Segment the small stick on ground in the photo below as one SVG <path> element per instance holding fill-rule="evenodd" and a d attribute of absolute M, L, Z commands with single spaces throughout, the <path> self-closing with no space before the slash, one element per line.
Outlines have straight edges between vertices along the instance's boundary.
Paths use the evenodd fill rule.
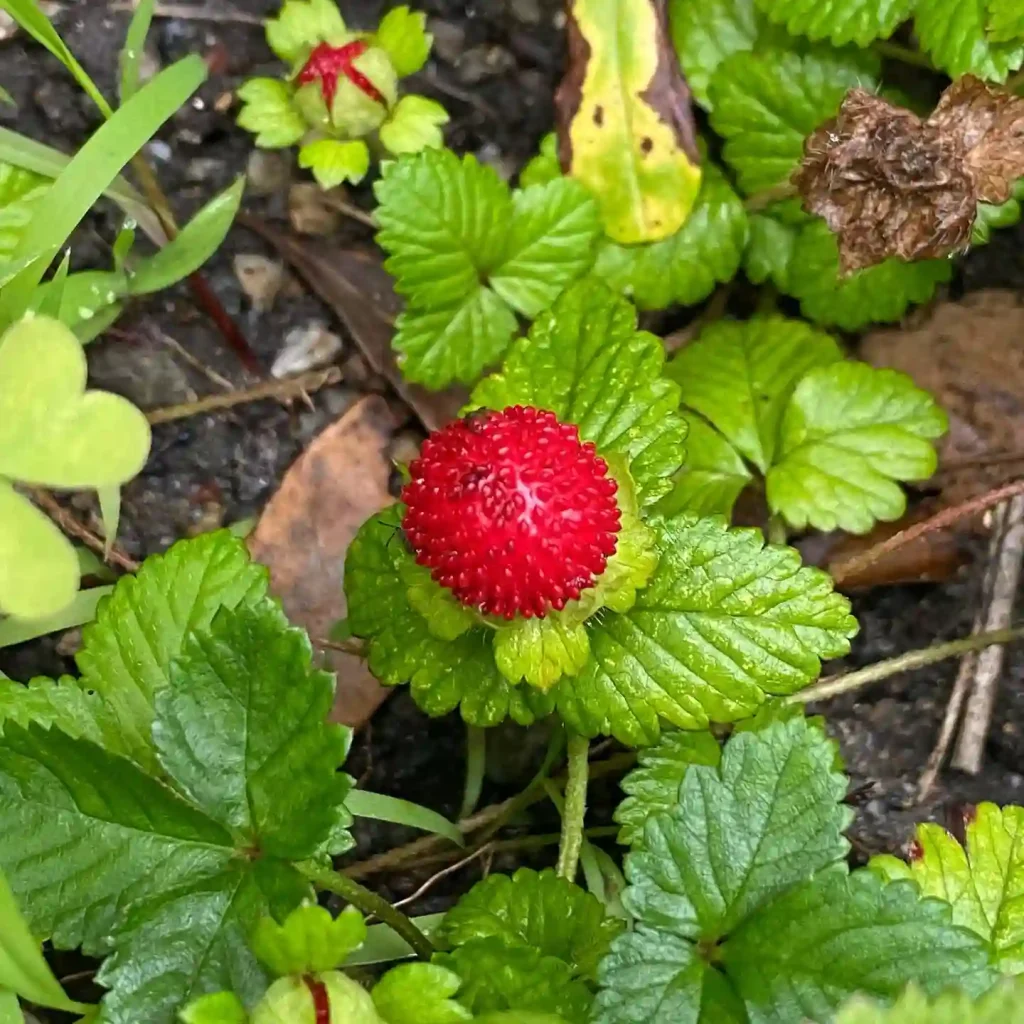
<path fill-rule="evenodd" d="M 1017 496 L 995 510 L 993 526 L 995 572 L 984 624 L 985 631 L 999 630 L 1008 626 L 1012 618 L 1017 588 L 1024 559 L 1024 496 Z M 1003 647 L 998 645 L 981 650 L 977 655 L 970 694 L 966 700 L 960 734 L 952 759 L 952 766 L 976 775 L 981 769 L 1004 653 Z"/>
<path fill-rule="evenodd" d="M 264 24 L 264 19 L 259 16 L 230 9 L 224 10 L 216 10 L 212 7 L 199 7 L 183 4 L 158 4 L 154 8 L 154 17 L 164 19 L 206 21 L 216 23 L 234 23 L 258 26 Z M 134 11 L 135 7 L 130 1 L 110 4 L 110 11 Z"/>
<path fill-rule="evenodd" d="M 98 554 L 106 562 L 117 566 L 127 572 L 134 573 L 140 568 L 140 563 L 130 557 L 115 545 L 111 545 L 108 552 L 106 542 L 82 523 L 67 509 L 62 506 L 51 493 L 41 489 L 33 489 L 29 492 L 34 502 L 69 536 L 80 541 Z"/>

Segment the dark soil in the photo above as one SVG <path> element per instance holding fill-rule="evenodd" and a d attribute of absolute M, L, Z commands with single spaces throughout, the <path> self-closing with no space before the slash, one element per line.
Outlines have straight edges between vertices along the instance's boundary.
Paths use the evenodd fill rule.
<path fill-rule="evenodd" d="M 1024 800 L 1024 650 L 1008 656 L 983 774 L 973 779 L 947 771 L 928 805 L 915 806 L 914 787 L 935 739 L 957 664 L 951 661 L 824 706 L 860 796 L 852 832 L 857 856 L 902 847 L 917 820 L 942 817 L 962 802 Z M 160 551 L 182 535 L 258 514 L 303 446 L 355 399 L 368 375 L 357 353 L 347 347 L 340 358 L 346 380 L 313 396 L 311 409 L 265 402 L 156 428 L 150 464 L 125 493 L 121 544 L 136 558 Z M 563 44 L 558 0 L 418 0 L 431 14 L 437 54 L 417 88 L 442 100 L 453 115 L 449 144 L 492 162 L 509 176 L 522 166 L 552 122 L 552 91 L 561 72 Z M 252 144 L 218 100 L 248 77 L 276 67 L 257 24 L 161 18 L 153 33 L 153 50 L 163 65 L 189 52 L 220 50 L 228 64 L 166 128 L 149 153 L 182 218 L 246 170 Z M 213 384 L 157 337 L 169 335 L 201 363 L 242 387 L 251 380 L 182 286 L 134 306 L 111 334 L 89 347 L 92 381 L 152 409 L 211 392 Z M 463 730 L 456 717 L 429 721 L 402 691 L 384 706 L 358 741 L 349 770 L 372 788 L 427 804 L 454 815 L 463 785 Z M 848 665 L 860 665 L 970 632 L 977 599 L 978 571 L 970 567 L 952 583 L 875 589 L 853 601 L 862 627 Z M 0 105 L 0 122 L 71 151 L 98 123 L 88 102 L 44 51 L 18 37 L 0 45 L 0 83 L 17 99 L 17 110 Z M 236 253 L 271 253 L 258 238 L 238 226 L 204 273 L 268 366 L 289 330 L 317 319 L 345 334 L 316 298 L 300 291 L 281 296 L 270 314 L 251 311 L 231 266 Z M 64 4 L 57 24 L 74 51 L 108 94 L 114 94 L 115 53 L 128 19 L 99 0 Z M 1000 287 L 1024 290 L 1024 228 L 996 234 L 995 242 L 964 260 L 955 290 Z M 0 653 L 0 668 L 15 678 L 74 671 L 68 638 L 49 638 Z M 78 266 L 109 266 L 109 245 L 119 225 L 115 210 L 96 213 L 75 239 L 74 260 Z M 518 754 L 501 784 L 488 783 L 483 801 L 503 798 L 529 777 L 543 744 L 524 744 L 519 736 L 506 746 Z M 478 863 L 440 885 L 412 908 L 415 913 L 439 909 L 480 875 Z M 405 841 L 410 833 L 398 827 L 360 824 L 358 858 Z M 248 195 L 246 210 L 284 226 L 287 218 L 285 188 L 266 196 Z M 377 878 L 385 895 L 400 899 L 419 887 L 425 872 Z M 371 25 L 386 0 L 351 0 L 341 5 L 352 23 Z M 617 797 L 616 786 L 601 784 L 591 793 L 595 824 L 608 820 Z M 249 16 L 272 13 L 278 0 L 234 0 L 230 8 Z M 543 807 L 519 830 L 547 832 L 557 826 L 549 810 Z M 337 234 L 338 244 L 369 241 L 365 227 L 346 221 Z M 521 863 L 510 856 L 492 863 L 499 870 Z M 223 13 L 230 5 L 213 3 L 208 8 Z M 365 189 L 353 199 L 369 203 Z"/>

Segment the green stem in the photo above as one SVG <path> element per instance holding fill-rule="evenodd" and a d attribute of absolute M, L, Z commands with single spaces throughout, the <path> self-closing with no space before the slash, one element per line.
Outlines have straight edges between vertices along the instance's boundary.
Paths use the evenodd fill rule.
<path fill-rule="evenodd" d="M 303 862 L 297 866 L 302 874 L 317 888 L 337 894 L 368 916 L 372 915 L 389 926 L 407 942 L 421 959 L 429 960 L 436 951 L 435 947 L 411 920 L 380 896 L 347 876 L 311 862 Z"/>
<path fill-rule="evenodd" d="M 1024 626 L 982 633 L 916 650 L 870 665 L 858 670 L 840 674 L 823 680 L 787 698 L 788 703 L 808 703 L 841 695 L 871 683 L 884 680 L 900 673 L 927 666 L 936 662 L 1018 639 L 1024 637 Z"/>
<path fill-rule="evenodd" d="M 769 519 L 767 526 L 767 538 L 769 543 L 779 545 L 785 545 L 787 542 L 787 531 L 785 523 L 781 516 L 772 514 Z"/>
<path fill-rule="evenodd" d="M 571 882 L 575 880 L 582 845 L 589 770 L 589 740 L 570 731 L 567 744 L 568 773 L 565 791 L 565 803 L 556 873 Z"/>
<path fill-rule="evenodd" d="M 463 799 L 458 818 L 460 821 L 470 816 L 476 808 L 482 791 L 486 762 L 486 729 L 467 725 L 467 759 Z"/>
<path fill-rule="evenodd" d="M 928 56 L 921 51 L 887 40 L 877 40 L 873 45 L 874 50 L 884 57 L 892 59 L 917 67 L 933 70 L 934 66 Z"/>

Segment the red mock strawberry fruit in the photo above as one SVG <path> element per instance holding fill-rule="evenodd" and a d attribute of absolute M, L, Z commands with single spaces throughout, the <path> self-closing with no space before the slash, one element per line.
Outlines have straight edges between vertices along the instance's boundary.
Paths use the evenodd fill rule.
<path fill-rule="evenodd" d="M 407 508 L 402 527 L 419 564 L 429 568 L 434 581 L 451 590 L 462 603 L 484 613 L 505 618 L 545 616 L 550 608 L 560 609 L 595 583 L 615 549 L 621 519 L 615 499 L 617 485 L 591 442 L 581 442 L 576 425 L 560 423 L 552 412 L 514 405 L 501 411 L 478 411 L 434 433 L 423 445 L 421 456 L 409 466 L 411 478 L 401 497 Z"/>

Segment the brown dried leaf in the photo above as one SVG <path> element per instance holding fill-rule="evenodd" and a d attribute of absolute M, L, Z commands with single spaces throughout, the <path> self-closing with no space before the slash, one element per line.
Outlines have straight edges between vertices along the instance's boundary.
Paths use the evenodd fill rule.
<path fill-rule="evenodd" d="M 320 435 L 289 470 L 278 492 L 273 496 L 248 542 L 252 557 L 270 569 L 272 592 L 279 598 L 290 620 L 306 629 L 314 641 L 327 637 L 333 625 L 347 614 L 342 582 L 346 549 L 365 520 L 392 502 L 388 488 L 391 466 L 388 451 L 396 423 L 383 397 L 367 395 Z M 361 659 L 330 649 L 325 654 L 338 679 L 332 720 L 356 727 L 366 722 L 390 691 L 378 684 Z"/>
<path fill-rule="evenodd" d="M 806 139 L 804 160 L 792 179 L 804 200 L 804 208 L 823 217 L 838 238 L 841 267 L 844 273 L 879 263 L 894 256 L 907 261 L 948 256 L 968 245 L 979 201 L 998 203 L 1008 200 L 1014 181 L 1024 174 L 1024 100 L 968 75 L 949 86 L 928 121 L 861 88 L 849 91 L 837 116 Z"/>

